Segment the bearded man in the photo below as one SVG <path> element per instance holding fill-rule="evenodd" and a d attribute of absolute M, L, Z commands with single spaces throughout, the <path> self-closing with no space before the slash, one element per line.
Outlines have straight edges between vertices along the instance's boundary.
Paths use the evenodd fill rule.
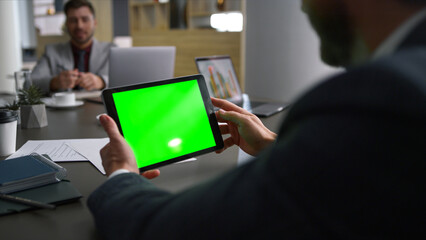
<path fill-rule="evenodd" d="M 40 58 L 31 75 L 33 83 L 42 89 L 45 93 L 57 91 L 78 90 L 82 89 L 89 90 L 97 90 L 105 88 L 108 83 L 108 60 L 109 50 L 114 44 L 96 41 L 94 34 L 97 23 L 94 9 L 91 3 L 86 0 L 69 0 L 64 7 L 64 12 L 66 15 L 66 28 L 70 38 L 70 42 L 48 45 L 46 46 L 44 55 Z"/>

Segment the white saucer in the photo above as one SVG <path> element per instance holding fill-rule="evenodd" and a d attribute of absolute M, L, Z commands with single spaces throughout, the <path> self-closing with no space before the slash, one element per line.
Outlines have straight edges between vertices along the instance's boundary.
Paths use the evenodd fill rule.
<path fill-rule="evenodd" d="M 52 98 L 42 98 L 41 100 L 44 102 L 47 107 L 56 108 L 60 109 L 73 108 L 78 107 L 83 105 L 85 103 L 82 101 L 76 100 L 74 104 L 70 105 L 60 105 L 56 104 Z"/>

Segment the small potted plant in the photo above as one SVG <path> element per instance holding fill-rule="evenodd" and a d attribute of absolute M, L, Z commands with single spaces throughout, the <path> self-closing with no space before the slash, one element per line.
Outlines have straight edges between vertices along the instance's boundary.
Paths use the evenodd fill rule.
<path fill-rule="evenodd" d="M 21 128 L 40 128 L 44 127 L 48 125 L 45 104 L 41 100 L 42 95 L 42 91 L 34 85 L 28 86 L 28 88 L 20 90 L 18 96 L 19 100 L 18 103 L 20 106 Z"/>
<path fill-rule="evenodd" d="M 17 124 L 19 125 L 21 123 L 20 118 L 20 106 L 16 100 L 14 100 L 13 103 L 10 103 L 6 105 L 6 108 L 16 113 L 17 113 L 18 119 Z"/>

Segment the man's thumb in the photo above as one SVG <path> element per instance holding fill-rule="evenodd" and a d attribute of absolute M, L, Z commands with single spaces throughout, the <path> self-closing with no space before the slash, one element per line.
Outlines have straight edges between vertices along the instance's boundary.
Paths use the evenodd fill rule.
<path fill-rule="evenodd" d="M 105 114 L 102 114 L 99 119 L 101 124 L 106 132 L 109 138 L 111 139 L 119 137 L 121 137 L 121 135 L 116 124 L 112 118 Z"/>

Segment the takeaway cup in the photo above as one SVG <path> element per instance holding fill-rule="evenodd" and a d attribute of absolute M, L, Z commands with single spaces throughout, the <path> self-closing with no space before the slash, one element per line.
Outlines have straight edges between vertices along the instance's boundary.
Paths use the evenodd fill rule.
<path fill-rule="evenodd" d="M 0 110 L 0 156 L 7 156 L 15 152 L 16 150 L 16 144 L 17 124 L 17 118 L 18 120 L 17 112 L 6 110 Z"/>

